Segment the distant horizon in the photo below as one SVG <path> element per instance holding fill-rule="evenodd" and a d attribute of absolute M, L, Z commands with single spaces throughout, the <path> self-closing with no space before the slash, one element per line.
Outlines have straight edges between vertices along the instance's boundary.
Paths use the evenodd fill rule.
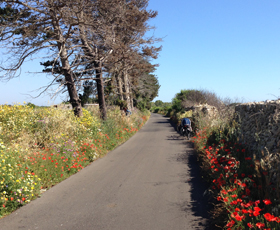
<path fill-rule="evenodd" d="M 45 105 L 33 103 L 29 101 L 25 102 L 25 101 L 21 102 L 9 103 L 4 103 L 0 104 L 1 105 L 7 105 L 11 106 L 18 105 L 25 105 L 29 103 L 36 105 L 34 106 L 43 107 L 50 107 L 56 105 L 62 104 L 64 102 L 62 101 L 57 103 Z M 267 102 L 280 101 L 280 98 L 276 99 L 269 99 L 258 101 L 234 101 L 231 103 L 239 103 L 243 104 L 252 103 Z M 164 103 L 172 103 L 172 99 L 171 101 L 163 101 L 159 99 L 155 99 L 151 102 L 162 101 Z M 88 103 L 91 104 L 95 104 L 93 103 Z M 99 103 L 94 103 L 97 104 Z"/>

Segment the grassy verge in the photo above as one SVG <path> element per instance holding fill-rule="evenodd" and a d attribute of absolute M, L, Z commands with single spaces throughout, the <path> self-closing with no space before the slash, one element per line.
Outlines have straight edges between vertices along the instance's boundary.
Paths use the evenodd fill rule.
<path fill-rule="evenodd" d="M 279 193 L 279 161 L 273 161 L 271 154 L 269 160 L 257 159 L 253 153 L 249 152 L 246 146 L 239 143 L 238 136 L 238 126 L 233 122 L 217 126 L 209 125 L 199 129 L 193 139 L 206 180 L 211 184 L 210 190 L 217 201 L 213 213 L 213 220 L 217 226 L 223 229 L 264 229 L 269 230 L 276 229 L 280 229 L 280 225 L 279 210 L 280 206 Z"/>
<path fill-rule="evenodd" d="M 83 110 L 84 116 L 81 118 L 76 118 L 71 111 L 52 108 L 35 108 L 25 105 L 16 105 L 12 106 L 4 105 L 0 107 L 0 171 L 1 175 L 0 182 L 0 218 L 8 214 L 39 196 L 45 190 L 51 187 L 75 173 L 79 171 L 96 159 L 103 156 L 108 152 L 127 140 L 142 127 L 149 117 L 150 114 L 136 111 L 129 117 L 124 116 L 118 108 L 113 108 L 108 111 L 108 118 L 105 122 L 99 119 L 99 113 L 95 110 Z"/>

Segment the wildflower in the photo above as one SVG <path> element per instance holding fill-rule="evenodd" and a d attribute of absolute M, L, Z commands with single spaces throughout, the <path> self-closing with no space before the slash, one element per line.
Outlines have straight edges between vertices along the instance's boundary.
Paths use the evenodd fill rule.
<path fill-rule="evenodd" d="M 249 228 L 253 228 L 255 226 L 253 224 L 249 223 L 247 223 L 247 225 Z"/>
<path fill-rule="evenodd" d="M 260 229 L 261 229 L 266 226 L 264 225 L 266 224 L 258 222 L 257 224 L 256 222 L 256 226 Z"/>
<path fill-rule="evenodd" d="M 253 215 L 256 216 L 260 215 L 260 213 L 261 209 L 258 207 L 254 207 Z"/>
<path fill-rule="evenodd" d="M 231 221 L 227 223 L 226 227 L 232 227 L 235 223 L 234 219 L 233 221 L 232 219 Z"/>
<path fill-rule="evenodd" d="M 273 203 L 268 199 L 266 199 L 262 201 L 266 204 L 264 205 L 269 205 Z"/>
<path fill-rule="evenodd" d="M 267 213 L 265 214 L 264 215 L 265 219 L 270 222 L 271 221 L 276 221 L 276 217 L 270 214 L 271 213 Z"/>
<path fill-rule="evenodd" d="M 245 216 L 240 216 L 238 213 L 235 217 L 236 220 L 239 221 L 243 221 L 241 220 L 245 218 Z"/>
<path fill-rule="evenodd" d="M 247 214 L 249 212 L 245 209 L 242 209 L 242 214 Z"/>
<path fill-rule="evenodd" d="M 233 201 L 229 204 L 232 206 L 233 205 L 237 205 L 239 203 L 236 201 L 237 200 Z"/>
<path fill-rule="evenodd" d="M 227 191 L 226 190 L 222 190 L 221 193 L 223 193 L 225 196 L 227 193 Z"/>
<path fill-rule="evenodd" d="M 254 202 L 256 206 L 257 205 L 260 203 L 260 200 L 258 200 Z"/>

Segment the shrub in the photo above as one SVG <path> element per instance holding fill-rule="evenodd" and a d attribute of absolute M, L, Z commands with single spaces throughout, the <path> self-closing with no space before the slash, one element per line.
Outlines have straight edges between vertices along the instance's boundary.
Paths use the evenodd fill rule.
<path fill-rule="evenodd" d="M 245 145 L 239 144 L 239 127 L 236 122 L 227 118 L 223 120 L 224 116 L 220 116 L 219 121 L 216 126 L 207 126 L 199 130 L 194 138 L 194 141 L 205 177 L 210 184 L 210 190 L 217 201 L 213 214 L 215 224 L 225 229 L 279 229 L 280 218 L 278 209 L 280 205 L 280 199 L 277 195 L 279 186 L 273 179 L 273 174 L 277 171 L 279 161 L 271 159 L 260 161 L 253 158 L 253 154 L 248 151 Z M 199 124 L 204 124 L 200 120 Z M 272 168 L 273 162 L 276 163 Z"/>
<path fill-rule="evenodd" d="M 125 141 L 142 127 L 147 120 L 150 114 L 148 111 L 142 112 L 138 110 L 134 110 L 132 115 L 128 117 L 122 114 L 118 107 L 114 107 L 108 110 L 108 117 L 107 121 L 100 121 L 99 111 L 94 108 L 87 110 L 83 109 L 84 116 L 80 118 L 75 117 L 72 111 L 53 108 L 42 108 L 18 105 L 12 106 L 0 106 L 0 172 L 2 176 L 0 179 L 0 218 L 41 195 L 41 189 L 47 189 L 82 169 L 97 158 L 102 157 L 109 151 Z"/>

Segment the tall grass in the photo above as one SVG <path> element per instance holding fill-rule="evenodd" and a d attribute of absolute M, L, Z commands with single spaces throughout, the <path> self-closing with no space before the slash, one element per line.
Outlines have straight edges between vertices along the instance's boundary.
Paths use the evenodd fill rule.
<path fill-rule="evenodd" d="M 143 113 L 139 111 L 135 111 L 130 117 L 125 116 L 118 108 L 113 108 L 108 111 L 108 117 L 107 121 L 102 121 L 99 117 L 99 112 L 95 109 L 87 110 L 83 109 L 84 116 L 80 118 L 75 117 L 72 111 L 53 108 L 36 108 L 26 105 L 13 105 L 15 106 L 2 105 L 0 108 L 0 171 L 2 176 L 0 179 L 0 217 L 8 214 L 19 207 L 29 202 L 39 196 L 46 189 L 51 187 L 73 174 L 79 171 L 96 159 L 105 155 L 106 153 L 125 141 L 142 127 L 149 117 L 149 113 Z"/>
<path fill-rule="evenodd" d="M 246 145 L 240 143 L 239 138 L 239 125 L 234 121 L 233 116 L 225 117 L 224 113 L 212 120 L 202 116 L 196 118 L 199 125 L 199 129 L 193 139 L 204 174 L 210 185 L 209 189 L 217 201 L 213 215 L 213 221 L 216 226 L 225 229 L 280 229 L 280 214 L 279 183 L 280 179 L 279 168 L 279 154 L 264 154 L 267 156 L 262 159 L 256 159 L 255 154 L 249 151 Z"/>

